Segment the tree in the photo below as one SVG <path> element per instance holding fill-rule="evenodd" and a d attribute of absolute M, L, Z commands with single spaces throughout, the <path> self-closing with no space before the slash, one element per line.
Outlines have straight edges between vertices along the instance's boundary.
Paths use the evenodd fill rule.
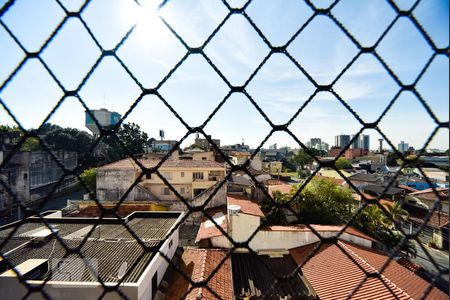
<path fill-rule="evenodd" d="M 313 159 L 305 150 L 301 149 L 293 156 L 291 160 L 293 164 L 303 170 L 306 164 L 312 163 L 313 161 Z"/>
<path fill-rule="evenodd" d="M 48 147 L 52 150 L 58 150 L 73 151 L 77 152 L 81 156 L 85 156 L 89 153 L 94 142 L 94 137 L 90 134 L 84 131 L 78 129 L 72 128 L 64 128 L 60 126 L 48 123 L 43 126 L 40 131 L 39 135 Z"/>
<path fill-rule="evenodd" d="M 337 168 L 341 170 L 344 169 L 350 169 L 352 168 L 352 164 L 346 159 L 342 157 L 341 157 L 339 158 L 338 158 L 335 164 Z"/>
<path fill-rule="evenodd" d="M 399 157 L 396 152 L 389 152 L 386 157 L 386 162 L 387 166 L 398 166 L 397 159 L 399 159 Z"/>
<path fill-rule="evenodd" d="M 39 143 L 39 140 L 35 137 L 28 137 L 23 143 L 20 148 L 21 151 L 33 151 L 41 149 L 41 147 Z"/>
<path fill-rule="evenodd" d="M 129 154 L 133 155 L 145 153 L 145 147 L 148 145 L 149 141 L 148 135 L 140 129 L 140 126 L 134 123 L 124 123 L 118 130 L 115 137 L 110 136 L 105 138 L 103 142 L 106 146 L 102 151 L 105 157 L 106 162 L 116 161 L 125 157 Z M 120 144 L 122 143 L 126 148 L 126 149 Z"/>
<path fill-rule="evenodd" d="M 402 240 L 402 235 L 397 229 L 400 225 L 401 220 L 407 219 L 407 212 L 403 210 L 398 203 L 394 203 L 392 206 L 388 206 L 387 209 L 394 222 L 388 217 L 379 206 L 372 204 L 365 207 L 356 217 L 354 223 L 355 227 L 370 236 L 380 241 L 389 249 L 395 248 Z M 414 244 L 410 241 L 404 243 L 400 249 L 404 251 L 408 254 L 416 255 L 416 250 Z"/>
<path fill-rule="evenodd" d="M 340 224 L 350 216 L 353 199 L 351 191 L 347 188 L 343 188 L 336 185 L 331 179 L 325 178 L 313 178 L 297 197 L 293 198 L 291 206 L 295 212 L 299 214 L 299 223 L 306 223 L 329 224 Z M 299 188 L 299 185 L 293 187 L 290 193 L 286 194 L 278 193 L 274 194 L 275 200 L 281 203 L 287 202 L 295 195 Z"/>
<path fill-rule="evenodd" d="M 89 188 L 91 192 L 95 193 L 96 189 L 96 183 L 97 169 L 95 168 L 90 168 L 85 170 L 80 174 L 81 181 L 82 180 L 83 181 L 85 185 Z"/>

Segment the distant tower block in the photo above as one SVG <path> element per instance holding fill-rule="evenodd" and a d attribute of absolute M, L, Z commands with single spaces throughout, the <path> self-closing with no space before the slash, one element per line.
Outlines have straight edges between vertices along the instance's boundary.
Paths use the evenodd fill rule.
<path fill-rule="evenodd" d="M 100 135 L 100 131 L 97 125 L 92 116 L 96 119 L 99 125 L 104 128 L 109 128 L 114 126 L 120 121 L 121 115 L 116 112 L 111 112 L 104 108 L 97 110 L 90 110 L 90 115 L 87 110 L 85 113 L 85 124 L 88 129 L 96 136 Z"/>
<path fill-rule="evenodd" d="M 381 153 L 383 150 L 383 142 L 384 140 L 380 138 L 379 141 L 379 152 Z"/>

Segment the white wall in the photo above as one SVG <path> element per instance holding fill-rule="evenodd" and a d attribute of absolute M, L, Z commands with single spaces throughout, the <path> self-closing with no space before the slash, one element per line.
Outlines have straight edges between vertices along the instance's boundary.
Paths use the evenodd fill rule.
<path fill-rule="evenodd" d="M 255 251 L 268 250 L 286 250 L 311 244 L 319 241 L 319 237 L 309 230 L 302 231 L 286 230 L 259 230 L 250 242 L 249 246 Z M 228 215 L 229 220 L 228 234 L 237 242 L 242 242 L 247 240 L 253 233 L 260 224 L 260 218 L 255 216 L 248 215 L 241 212 L 237 215 Z M 343 240 L 357 244 L 368 248 L 372 248 L 372 241 L 343 232 L 339 237 Z M 224 236 L 210 239 L 214 247 L 227 248 L 231 248 L 231 244 Z M 332 237 L 337 235 L 338 231 L 320 231 L 319 233 L 323 238 Z"/>

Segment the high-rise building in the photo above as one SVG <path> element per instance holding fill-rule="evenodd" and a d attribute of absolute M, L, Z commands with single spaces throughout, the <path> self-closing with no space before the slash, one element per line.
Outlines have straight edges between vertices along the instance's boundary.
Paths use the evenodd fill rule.
<path fill-rule="evenodd" d="M 329 144 L 324 142 L 321 143 L 321 149 L 319 150 L 327 151 L 328 153 L 329 149 Z"/>
<path fill-rule="evenodd" d="M 401 153 L 407 152 L 409 148 L 409 144 L 404 142 L 405 141 L 401 141 L 398 145 L 398 151 L 403 152 Z"/>
<path fill-rule="evenodd" d="M 348 143 L 349 145 L 350 139 L 351 141 L 351 137 L 350 135 L 346 135 L 343 134 L 335 136 L 335 146 L 339 148 L 344 148 Z"/>
<path fill-rule="evenodd" d="M 368 135 L 363 135 L 361 136 L 360 137 L 360 148 L 361 148 L 365 150 L 369 150 L 370 148 L 370 136 Z"/>
<path fill-rule="evenodd" d="M 351 138 L 352 139 L 354 139 L 351 145 L 351 149 L 359 149 L 361 148 L 361 144 L 360 141 L 361 137 L 359 136 L 352 135 Z"/>

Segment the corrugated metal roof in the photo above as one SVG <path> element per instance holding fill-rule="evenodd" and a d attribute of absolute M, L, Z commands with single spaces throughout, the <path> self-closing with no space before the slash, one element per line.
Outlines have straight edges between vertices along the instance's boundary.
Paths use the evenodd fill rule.
<path fill-rule="evenodd" d="M 257 257 L 255 255 L 247 253 L 233 253 L 231 258 L 232 262 L 232 268 L 234 292 L 236 298 L 251 297 L 260 297 L 265 296 L 269 298 L 289 297 L 291 299 L 316 299 L 316 295 L 304 278 L 297 274 L 292 278 L 286 281 L 281 281 L 275 284 L 272 290 L 271 288 L 276 279 L 273 274 L 268 268 L 274 272 L 278 277 L 291 275 L 297 266 L 291 255 L 286 255 L 281 258 L 271 258 L 266 255 L 261 255 Z"/>
<path fill-rule="evenodd" d="M 48 219 L 52 228 L 58 231 L 59 236 L 69 248 L 78 249 L 84 257 L 89 259 L 88 263 L 97 270 L 99 279 L 108 282 L 117 282 L 119 268 L 126 263 L 127 267 L 132 269 L 124 281 L 129 282 L 136 282 L 141 274 L 153 257 L 154 251 L 149 251 L 145 253 L 143 248 L 125 227 L 116 220 L 106 220 L 100 223 L 88 237 L 87 241 L 80 247 L 81 243 L 88 233 L 86 229 L 91 229 L 96 221 L 95 219 L 84 219 L 80 220 L 64 219 Z M 47 228 L 42 221 L 27 219 L 28 223 L 22 224 L 1 250 L 3 254 L 13 249 L 7 256 L 11 263 L 18 265 L 30 259 L 48 259 L 49 266 L 53 268 L 59 262 L 64 259 L 64 269 L 57 268 L 46 274 L 41 274 L 41 280 L 50 276 L 50 280 L 67 281 L 98 281 L 97 276 L 92 276 L 85 262 L 79 254 L 71 254 L 64 258 L 66 253 L 65 248 L 53 235 L 49 239 L 38 242 L 32 240 L 32 233 L 41 228 Z M 168 215 L 157 217 L 139 217 L 131 218 L 127 223 L 131 230 L 143 241 L 146 246 L 156 246 L 165 239 L 170 229 L 175 223 L 177 218 Z M 3 228 L 0 232 L 0 244 L 11 232 L 11 228 Z M 21 245 L 24 247 L 15 248 Z"/>

